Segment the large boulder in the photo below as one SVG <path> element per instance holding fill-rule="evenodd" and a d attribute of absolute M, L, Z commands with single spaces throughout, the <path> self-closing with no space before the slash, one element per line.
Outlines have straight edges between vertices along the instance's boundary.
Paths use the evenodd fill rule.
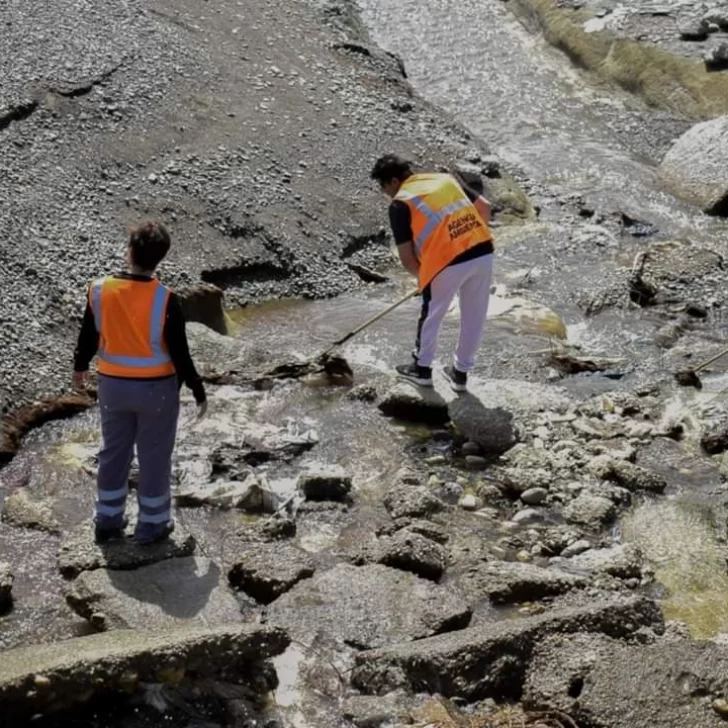
<path fill-rule="evenodd" d="M 479 625 L 414 642 L 365 652 L 356 656 L 356 666 L 352 674 L 352 684 L 363 693 L 380 695 L 399 689 L 437 693 L 447 697 L 459 697 L 472 701 L 492 697 L 500 699 L 519 697 L 534 646 L 549 635 L 559 633 L 596 632 L 619 638 L 627 637 L 644 628 L 665 629 L 659 605 L 650 599 L 631 598 L 624 600 L 597 601 L 588 606 L 554 610 L 538 616 Z"/>
<path fill-rule="evenodd" d="M 103 569 L 82 573 L 67 589 L 66 600 L 75 612 L 92 623 L 98 629 L 160 629 L 184 624 L 197 623 L 202 625 L 231 624 L 242 620 L 240 605 L 228 588 L 224 576 L 217 565 L 204 558 L 189 557 L 168 560 L 131 571 L 111 571 Z"/>
<path fill-rule="evenodd" d="M 677 641 L 660 641 L 651 645 L 629 645 L 600 635 L 553 635 L 535 649 L 527 674 L 523 699 L 527 707 L 537 710 L 559 710 L 571 715 L 579 725 L 618 728 L 686 728 L 719 728 L 725 725 L 725 697 L 728 693 L 728 648 L 707 642 Z"/>
<path fill-rule="evenodd" d="M 584 577 L 568 574 L 558 570 L 517 562 L 493 561 L 474 564 L 467 568 L 461 576 L 459 582 L 467 598 L 474 602 L 487 597 L 494 603 L 506 603 L 535 601 L 546 597 L 560 595 L 573 589 L 586 586 L 587 582 Z"/>
<path fill-rule="evenodd" d="M 196 548 L 196 542 L 193 536 L 185 533 L 179 526 L 167 540 L 151 545 L 138 545 L 131 539 L 127 538 L 99 545 L 94 542 L 93 524 L 85 523 L 67 534 L 62 541 L 58 556 L 58 564 L 61 575 L 71 578 L 83 572 L 103 568 L 118 570 L 135 569 L 172 558 L 191 556 Z"/>
<path fill-rule="evenodd" d="M 361 649 L 369 649 L 422 638 L 467 626 L 471 616 L 471 609 L 452 588 L 442 587 L 409 573 L 380 565 L 361 566 L 340 565 L 297 584 L 291 591 L 278 598 L 267 610 L 268 623 L 284 627 L 293 637 L 309 641 L 318 634 Z"/>
<path fill-rule="evenodd" d="M 237 558 L 228 574 L 231 585 L 243 591 L 261 604 L 268 604 L 292 588 L 300 581 L 313 576 L 316 568 L 312 559 L 306 552 L 289 545 L 276 543 L 277 544 L 257 544 Z"/>
<path fill-rule="evenodd" d="M 421 388 L 407 383 L 399 383 L 387 392 L 379 404 L 379 409 L 384 415 L 407 421 L 435 425 L 445 424 L 449 420 L 448 407 L 446 400 L 434 389 Z"/>
<path fill-rule="evenodd" d="M 724 216 L 728 215 L 728 116 L 723 116 L 718 118 L 697 124 L 686 132 L 667 153 L 659 169 L 660 178 L 665 186 L 674 193 L 701 207 L 706 213 Z"/>
<path fill-rule="evenodd" d="M 476 443 L 484 455 L 499 456 L 506 452 L 515 445 L 518 440 L 512 413 L 500 407 L 487 409 L 477 397 L 467 393 L 450 401 L 448 408 L 451 419 L 459 432 L 470 441 Z"/>
<path fill-rule="evenodd" d="M 14 581 L 14 577 L 9 564 L 0 561 L 0 613 L 8 611 L 12 605 L 12 590 Z"/>
<path fill-rule="evenodd" d="M 213 677 L 229 672 L 234 674 L 281 653 L 288 647 L 289 640 L 282 630 L 253 624 L 212 627 L 189 627 L 155 631 L 120 630 L 53 643 L 20 648 L 4 652 L 0 664 L 0 702 L 5 720 L 29 718 L 33 715 L 72 706 L 76 702 L 85 702 L 96 692 L 127 694 L 145 683 L 159 683 L 189 672 L 202 676 Z"/>

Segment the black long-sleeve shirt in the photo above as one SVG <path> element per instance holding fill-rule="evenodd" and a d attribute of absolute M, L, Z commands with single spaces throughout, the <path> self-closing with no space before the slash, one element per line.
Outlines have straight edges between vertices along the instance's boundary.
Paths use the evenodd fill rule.
<path fill-rule="evenodd" d="M 175 368 L 180 388 L 184 382 L 194 395 L 196 402 L 201 403 L 207 400 L 204 385 L 196 369 L 190 353 L 186 332 L 185 321 L 179 300 L 175 294 L 171 292 L 168 301 L 163 332 L 164 340 Z M 98 351 L 99 341 L 99 333 L 96 328 L 95 318 L 87 297 L 87 302 L 80 333 L 74 355 L 74 371 L 79 372 L 88 371 L 90 363 Z M 153 280 L 145 276 L 122 273 L 114 277 L 144 282 Z"/>

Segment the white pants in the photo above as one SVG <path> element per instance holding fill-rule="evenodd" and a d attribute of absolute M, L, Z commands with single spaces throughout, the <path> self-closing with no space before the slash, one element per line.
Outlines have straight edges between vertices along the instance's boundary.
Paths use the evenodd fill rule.
<path fill-rule="evenodd" d="M 459 336 L 454 361 L 455 369 L 466 373 L 474 366 L 476 354 L 482 339 L 487 313 L 492 279 L 494 255 L 492 253 L 443 269 L 423 292 L 422 312 L 418 328 L 417 347 L 417 363 L 423 367 L 431 367 L 435 357 L 440 327 L 455 295 L 459 293 L 460 323 Z"/>

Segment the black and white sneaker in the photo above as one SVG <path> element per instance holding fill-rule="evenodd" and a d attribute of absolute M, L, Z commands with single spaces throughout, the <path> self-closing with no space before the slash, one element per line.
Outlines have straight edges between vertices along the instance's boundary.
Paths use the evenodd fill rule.
<path fill-rule="evenodd" d="M 444 367 L 444 373 L 447 379 L 449 380 L 452 390 L 456 392 L 467 392 L 467 373 L 459 371 L 453 366 Z"/>
<path fill-rule="evenodd" d="M 416 364 L 397 365 L 396 370 L 399 376 L 421 387 L 433 387 L 432 373 L 432 369 L 428 367 L 423 367 Z"/>

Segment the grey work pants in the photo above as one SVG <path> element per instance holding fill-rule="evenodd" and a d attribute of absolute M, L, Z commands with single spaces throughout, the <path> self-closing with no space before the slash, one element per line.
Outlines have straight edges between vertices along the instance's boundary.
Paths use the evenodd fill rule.
<path fill-rule="evenodd" d="M 99 454 L 98 487 L 96 511 L 96 525 L 103 530 L 117 528 L 123 524 L 128 486 L 128 477 L 135 445 L 140 469 L 138 491 L 139 517 L 135 532 L 137 536 L 153 535 L 163 530 L 171 519 L 171 494 L 170 485 L 172 461 L 179 410 L 179 387 L 175 376 L 158 380 L 134 380 L 99 376 L 99 399 L 103 444 Z"/>

